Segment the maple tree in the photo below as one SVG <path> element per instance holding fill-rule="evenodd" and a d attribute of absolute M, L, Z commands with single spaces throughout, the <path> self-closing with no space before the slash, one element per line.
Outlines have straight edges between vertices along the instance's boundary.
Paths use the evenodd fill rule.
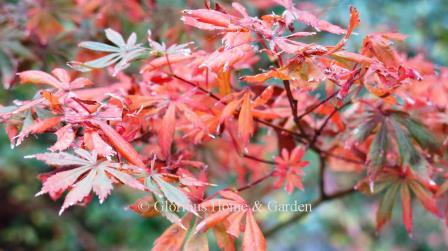
<path fill-rule="evenodd" d="M 67 192 L 59 214 L 76 204 L 87 205 L 95 193 L 102 204 L 110 194 L 114 185 L 123 185 L 144 192 L 145 196 L 129 207 L 143 217 L 164 217 L 173 224 L 154 243 L 153 250 L 208 250 L 207 230 L 213 231 L 219 247 L 225 250 L 235 250 L 235 244 L 242 235 L 242 250 L 266 250 L 265 235 L 271 235 L 305 215 L 298 213 L 268 229 L 264 228 L 243 192 L 261 185 L 266 186 L 268 192 L 283 188 L 290 194 L 296 189 L 306 192 L 307 188 L 302 182 L 305 170 L 311 168 L 305 156 L 307 152 L 317 154 L 319 161 L 319 197 L 310 203 L 315 207 L 324 202 L 358 192 L 381 196 L 376 218 L 378 232 L 391 220 L 394 204 L 400 198 L 404 224 L 407 232 L 412 233 L 412 201 L 414 197 L 430 213 L 448 222 L 448 210 L 439 208 L 445 204 L 448 185 L 446 170 L 446 85 L 447 69 L 433 64 L 420 55 L 411 58 L 397 49 L 396 44 L 404 41 L 407 36 L 397 33 L 374 33 L 366 36 L 358 50 L 347 50 L 347 42 L 363 21 L 355 7 L 349 7 L 346 28 L 319 19 L 311 13 L 300 9 L 290 0 L 274 0 L 275 4 L 282 6 L 282 12 L 263 15 L 259 17 L 250 16 L 243 5 L 235 2 L 229 6 L 205 1 L 205 8 L 181 11 L 184 29 L 197 29 L 205 34 L 213 34 L 213 41 L 159 42 L 149 29 L 145 40 L 132 33 L 125 39 L 117 30 L 122 29 L 113 12 L 122 5 L 109 3 L 103 6 L 96 0 L 82 10 L 85 15 L 100 14 L 97 25 L 103 28 L 107 42 L 87 41 L 78 43 L 81 50 L 76 58 L 67 63 L 71 70 L 56 68 L 49 73 L 37 70 L 28 70 L 3 76 L 7 89 L 15 83 L 36 85 L 40 89 L 31 100 L 16 100 L 12 105 L 1 107 L 0 117 L 13 147 L 21 145 L 28 136 L 49 133 L 55 134 L 58 140 L 44 153 L 37 153 L 31 156 L 51 166 L 55 170 L 41 175 L 42 189 L 37 195 L 49 194 L 55 200 Z M 63 29 L 57 16 L 67 15 L 76 22 L 70 13 L 60 12 L 56 15 L 44 10 L 62 8 L 56 4 L 30 8 L 28 15 L 32 15 L 25 28 L 43 44 Z M 353 181 L 352 186 L 329 194 L 325 189 L 325 174 L 330 168 L 338 171 L 363 173 L 364 179 Z M 143 10 L 135 1 L 125 7 L 135 21 L 144 20 Z M 334 44 L 319 44 L 318 33 L 330 33 L 341 38 Z M 223 188 L 219 178 L 223 175 L 236 175 L 236 183 Z M 185 210 L 183 214 L 156 208 L 162 204 Z M 260 61 L 269 61 L 269 67 L 258 69 Z M 211 187 L 218 185 L 219 190 L 213 193 Z"/>

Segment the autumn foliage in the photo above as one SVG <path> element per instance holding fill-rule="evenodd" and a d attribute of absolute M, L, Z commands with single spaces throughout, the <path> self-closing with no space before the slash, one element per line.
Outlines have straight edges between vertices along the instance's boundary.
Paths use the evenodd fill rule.
<path fill-rule="evenodd" d="M 302 180 L 307 169 L 312 168 L 304 157 L 308 152 L 318 156 L 321 176 L 319 182 L 320 196 L 312 205 L 358 192 L 375 196 L 380 201 L 376 217 L 378 232 L 391 220 L 394 204 L 399 201 L 406 231 L 412 232 L 412 207 L 423 207 L 429 213 L 448 222 L 446 199 L 448 184 L 446 171 L 447 101 L 447 68 L 435 66 L 421 55 L 409 57 L 395 46 L 404 42 L 406 36 L 398 33 L 373 33 L 366 36 L 356 50 L 346 50 L 347 43 L 362 23 L 362 17 L 354 6 L 347 10 L 347 21 L 344 27 L 332 24 L 298 8 L 291 0 L 276 0 L 271 3 L 282 6 L 282 11 L 257 17 L 249 15 L 244 5 L 236 2 L 230 6 L 206 2 L 204 8 L 181 11 L 181 32 L 198 34 L 199 40 L 184 41 L 181 35 L 170 35 L 165 44 L 163 35 L 148 31 L 145 39 L 132 33 L 126 38 L 116 30 L 123 30 L 113 16 L 115 5 L 91 6 L 100 1 L 78 1 L 85 16 L 94 15 L 92 9 L 100 9 L 101 14 L 96 25 L 104 29 L 104 41 L 79 41 L 80 53 L 64 66 L 51 71 L 23 70 L 8 78 L 7 85 L 30 84 L 38 86 L 39 90 L 31 100 L 17 100 L 11 105 L 1 107 L 0 117 L 13 147 L 21 145 L 28 137 L 45 133 L 55 134 L 57 139 L 47 152 L 27 156 L 44 162 L 54 169 L 39 176 L 43 186 L 36 195 L 47 194 L 53 199 L 63 198 L 60 214 L 75 205 L 86 205 L 96 196 L 101 203 L 106 203 L 114 187 L 127 186 L 146 195 L 129 207 L 143 217 L 164 217 L 173 223 L 154 243 L 153 250 L 202 250 L 208 247 L 206 233 L 212 230 L 220 249 L 234 250 L 237 243 L 245 250 L 266 250 L 265 233 L 271 234 L 288 222 L 282 222 L 270 229 L 265 229 L 242 192 L 263 185 L 265 194 L 280 188 L 291 194 L 295 190 L 308 191 Z M 56 18 L 36 7 L 28 12 L 43 11 L 28 21 L 27 29 L 43 44 L 62 29 Z M 328 170 L 362 173 L 363 179 L 353 181 L 354 185 L 331 193 L 325 191 L 324 173 Z M 124 9 L 137 23 L 146 15 L 137 3 L 130 1 Z M 182 213 L 153 210 L 157 201 L 175 205 Z M 320 33 L 329 33 L 339 37 L 339 42 L 331 44 L 318 38 Z M 229 186 L 220 183 L 224 177 L 235 177 L 237 181 Z M 139 205 L 143 202 L 152 206 L 143 210 Z M 238 206 L 245 210 L 231 211 L 231 206 Z"/>

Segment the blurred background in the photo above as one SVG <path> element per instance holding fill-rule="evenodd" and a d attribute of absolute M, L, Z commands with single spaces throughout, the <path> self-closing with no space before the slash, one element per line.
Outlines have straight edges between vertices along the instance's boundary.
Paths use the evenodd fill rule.
<path fill-rule="evenodd" d="M 180 11 L 185 8 L 202 8 L 203 0 L 90 0 L 0 0 L 0 80 L 4 86 L 0 90 L 0 104 L 9 104 L 15 99 L 31 98 L 37 90 L 31 86 L 14 86 L 16 72 L 28 69 L 50 70 L 55 67 L 66 67 L 66 62 L 75 59 L 87 59 L 92 56 L 78 50 L 77 43 L 86 40 L 104 41 L 103 28 L 112 27 L 128 36 L 134 30 L 143 43 L 147 29 L 151 28 L 155 37 L 170 42 L 175 41 L 179 43 L 195 39 L 190 33 L 186 34 L 180 19 Z M 96 199 L 85 208 L 75 206 L 61 216 L 57 214 L 61 201 L 54 202 L 46 196 L 38 197 L 33 196 L 41 188 L 37 175 L 50 169 L 39 162 L 23 158 L 23 156 L 44 151 L 54 140 L 53 135 L 27 139 L 19 148 L 12 149 L 2 127 L 0 143 L 0 250 L 148 250 L 154 241 L 170 224 L 162 218 L 142 218 L 126 208 L 140 195 L 122 188 L 114 191 L 101 207 Z M 392 223 L 377 235 L 374 224 L 377 200 L 356 194 L 343 199 L 326 203 L 295 224 L 268 238 L 270 250 L 445 250 L 448 245 L 448 232 L 444 224 L 418 206 L 414 206 L 414 234 L 409 238 L 401 221 L 400 207 L 395 208 Z M 438 64 L 448 66 L 448 0 L 352 0 L 318 0 L 313 2 L 295 1 L 301 7 L 331 22 L 345 26 L 348 20 L 348 6 L 353 5 L 360 11 L 361 23 L 357 36 L 352 37 L 349 46 L 355 49 L 359 47 L 365 34 L 375 31 L 396 31 L 409 35 L 406 45 L 399 45 L 411 55 L 422 53 Z M 305 202 L 315 197 L 317 191 L 313 191 L 317 177 L 315 156 L 309 155 L 312 166 L 306 170 L 305 192 L 296 192 L 290 196 L 281 191 L 269 194 L 264 200 L 298 201 Z M 268 0 L 238 1 L 246 6 L 253 16 L 272 12 L 281 13 L 281 8 L 273 7 Z M 287 218 L 289 213 L 277 213 L 261 212 L 258 216 L 265 226 L 273 226 L 278 220 Z M 332 176 L 353 184 L 357 174 L 336 173 Z M 325 45 L 337 41 L 338 37 L 321 35 Z M 225 5 L 231 1 L 219 1 Z M 201 32 L 192 30 L 193 35 Z"/>

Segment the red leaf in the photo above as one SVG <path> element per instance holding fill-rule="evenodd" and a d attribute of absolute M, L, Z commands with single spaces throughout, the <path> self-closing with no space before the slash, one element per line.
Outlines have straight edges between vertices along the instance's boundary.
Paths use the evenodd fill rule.
<path fill-rule="evenodd" d="M 441 214 L 437 206 L 437 204 L 435 198 L 428 191 L 424 189 L 422 185 L 416 182 L 411 182 L 409 185 L 411 190 L 413 191 L 417 198 L 426 209 L 435 215 L 441 218 Z"/>
<path fill-rule="evenodd" d="M 412 212 L 411 197 L 409 189 L 407 185 L 402 185 L 401 188 L 401 200 L 403 212 L 403 221 L 405 225 L 406 229 L 408 233 L 411 233 L 412 229 Z"/>
<path fill-rule="evenodd" d="M 66 125 L 54 133 L 57 135 L 57 141 L 54 145 L 49 148 L 50 151 L 59 151 L 67 149 L 72 143 L 74 141 L 75 137 L 75 133 L 71 126 L 72 125 Z"/>
<path fill-rule="evenodd" d="M 90 150 L 94 151 L 98 154 L 107 158 L 109 158 L 114 155 L 115 155 L 115 152 L 110 145 L 105 142 L 101 137 L 98 132 L 94 131 L 86 131 L 84 134 L 84 143 Z"/>
<path fill-rule="evenodd" d="M 285 188 L 288 193 L 292 193 L 295 187 L 301 190 L 305 189 L 304 188 L 301 179 L 304 173 L 303 173 L 302 169 L 308 165 L 308 161 L 303 161 L 302 159 L 305 153 L 304 149 L 300 147 L 295 147 L 290 154 L 286 148 L 282 149 L 281 156 L 277 156 L 275 159 L 276 165 L 274 176 L 278 177 L 278 181 L 273 185 L 278 188 L 282 186 L 285 181 Z"/>

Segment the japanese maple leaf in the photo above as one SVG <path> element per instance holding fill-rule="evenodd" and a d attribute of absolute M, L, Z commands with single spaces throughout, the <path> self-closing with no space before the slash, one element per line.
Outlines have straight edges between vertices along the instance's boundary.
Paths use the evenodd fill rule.
<path fill-rule="evenodd" d="M 295 187 L 302 190 L 304 189 L 303 185 L 301 180 L 304 173 L 302 169 L 307 166 L 308 166 L 309 162 L 307 161 L 303 161 L 302 159 L 306 151 L 301 147 L 296 147 L 289 153 L 287 149 L 282 149 L 281 156 L 277 156 L 274 161 L 276 162 L 274 176 L 278 177 L 278 181 L 273 185 L 278 188 L 281 187 L 285 182 L 285 188 L 288 193 L 292 193 Z"/>
<path fill-rule="evenodd" d="M 324 31 L 336 34 L 345 34 L 346 30 L 336 25 L 334 25 L 326 21 L 318 19 L 317 17 L 309 12 L 302 10 L 297 9 L 294 5 L 292 0 L 274 0 L 279 4 L 285 7 L 286 10 L 284 11 L 283 16 L 285 20 L 286 26 L 290 26 L 295 19 L 300 22 L 311 26 L 318 31 Z"/>
<path fill-rule="evenodd" d="M 58 67 L 51 71 L 52 75 L 42 71 L 35 70 L 31 70 L 25 71 L 18 73 L 20 80 L 22 84 L 28 83 L 49 85 L 57 89 L 67 91 L 74 89 L 77 89 L 94 84 L 90 80 L 82 77 L 77 78 L 73 80 L 72 79 L 67 71 Z"/>
<path fill-rule="evenodd" d="M 196 233 L 200 231 L 205 231 L 211 228 L 221 227 L 224 226 L 226 230 L 226 233 L 235 238 L 239 237 L 241 230 L 241 226 L 244 216 L 245 218 L 245 223 L 242 249 L 243 251 L 256 250 L 266 250 L 266 241 L 256 221 L 251 207 L 246 203 L 244 199 L 234 192 L 228 191 L 221 191 L 219 193 L 222 198 L 217 198 L 206 201 L 200 204 L 200 208 L 205 208 L 210 214 L 196 226 Z"/>
<path fill-rule="evenodd" d="M 55 88 L 50 91 L 42 91 L 32 100 L 23 102 L 19 101 L 15 102 L 19 105 L 13 106 L 5 112 L 0 112 L 0 117 L 7 118 L 13 115 L 21 113 L 42 104 L 46 101 L 53 111 L 58 112 L 62 110 L 60 100 L 64 96 L 66 96 L 69 91 L 73 89 L 77 89 L 93 84 L 90 80 L 80 77 L 72 80 L 68 72 L 61 68 L 57 68 L 52 71 L 52 75 L 42 71 L 34 70 L 25 71 L 18 73 L 21 85 L 29 83 L 39 85 L 49 85 Z"/>
<path fill-rule="evenodd" d="M 407 232 L 411 234 L 412 228 L 412 210 L 411 195 L 413 194 L 425 209 L 438 217 L 441 217 L 435 198 L 431 191 L 431 186 L 429 182 L 424 180 L 415 173 L 414 173 L 410 167 L 402 167 L 398 168 L 383 168 L 381 172 L 377 175 L 373 189 L 370 185 L 370 178 L 366 178 L 355 187 L 362 192 L 368 194 L 378 194 L 385 191 L 378 208 L 376 218 L 377 231 L 380 231 L 391 219 L 393 208 L 398 195 L 400 195 L 403 214 L 403 219 Z"/>
<path fill-rule="evenodd" d="M 32 117 L 31 112 L 27 112 L 23 121 L 22 126 L 20 133 L 11 139 L 11 141 L 12 145 L 17 146 L 21 144 L 25 138 L 31 134 L 40 134 L 46 132 L 51 129 L 59 125 L 61 121 L 61 117 L 52 117 L 35 120 Z"/>
<path fill-rule="evenodd" d="M 306 89 L 314 89 L 318 87 L 319 83 L 325 79 L 324 70 L 320 63 L 315 61 L 310 58 L 298 58 L 297 60 L 292 60 L 286 65 L 282 67 L 272 69 L 268 71 L 258 74 L 250 76 L 243 76 L 241 79 L 249 83 L 262 83 L 272 78 L 276 78 L 282 80 L 289 80 L 292 85 L 300 87 Z"/>
<path fill-rule="evenodd" d="M 245 147 L 248 143 L 250 138 L 254 132 L 254 117 L 261 118 L 275 118 L 278 116 L 273 112 L 268 109 L 259 109 L 267 103 L 273 94 L 274 89 L 272 86 L 265 89 L 256 99 L 252 101 L 250 92 L 244 92 L 242 96 L 226 104 L 220 115 L 220 124 L 229 118 L 230 118 L 237 112 L 239 107 L 238 124 L 238 133 L 241 140 L 241 145 Z M 222 101 L 224 101 L 228 98 L 233 98 L 235 95 L 232 94 L 228 96 L 223 98 Z"/>
<path fill-rule="evenodd" d="M 58 214 L 62 214 L 64 210 L 71 206 L 81 202 L 89 195 L 92 190 L 98 197 L 101 204 L 107 198 L 113 188 L 111 184 L 120 182 L 126 185 L 139 190 L 145 190 L 144 185 L 127 172 L 131 172 L 133 168 L 124 166 L 120 164 L 109 161 L 104 161 L 98 160 L 95 153 L 92 154 L 83 149 L 75 149 L 75 155 L 66 152 L 54 153 L 46 153 L 33 155 L 27 157 L 32 157 L 42 161 L 48 164 L 63 167 L 78 166 L 72 169 L 63 171 L 58 171 L 44 180 L 42 190 L 36 194 L 36 196 L 48 193 L 54 198 L 66 190 L 70 189 L 66 196 L 63 204 Z"/>
<path fill-rule="evenodd" d="M 180 224 L 172 224 L 165 232 L 154 241 L 154 247 L 150 250 L 154 251 L 177 250 L 181 250 L 183 244 L 187 236 L 188 231 L 186 229 L 182 228 Z M 186 214 L 182 219 L 181 224 L 184 225 L 189 226 L 192 220 L 192 214 Z"/>
<path fill-rule="evenodd" d="M 216 30 L 237 31 L 241 29 L 241 27 L 235 23 L 239 19 L 238 17 L 215 10 L 207 9 L 199 9 L 195 10 L 184 10 L 181 19 L 185 24 L 204 30 Z"/>

